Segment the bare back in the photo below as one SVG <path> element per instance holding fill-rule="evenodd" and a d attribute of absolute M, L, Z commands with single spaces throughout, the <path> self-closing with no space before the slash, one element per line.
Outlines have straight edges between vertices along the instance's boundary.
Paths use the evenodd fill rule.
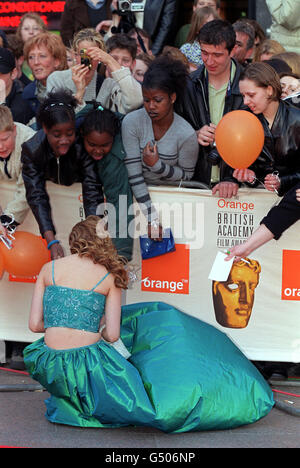
<path fill-rule="evenodd" d="M 98 264 L 94 264 L 90 259 L 84 258 L 80 258 L 76 255 L 71 255 L 49 263 L 44 266 L 41 272 L 39 280 L 40 285 L 36 285 L 35 295 L 42 297 L 45 291 L 48 286 L 55 286 L 68 288 L 83 291 L 92 291 L 106 297 L 105 310 L 105 314 L 101 320 L 101 324 L 106 323 L 106 327 L 114 333 L 119 331 L 120 323 L 121 299 L 121 289 L 117 288 L 114 283 L 114 276 L 108 272 L 104 266 Z M 46 328 L 45 333 L 45 342 L 47 346 L 56 349 L 65 349 L 84 346 L 95 343 L 101 339 L 101 335 L 99 331 L 97 333 L 78 329 L 57 326 Z M 31 315 L 35 313 L 43 316 L 43 309 L 41 301 L 33 301 Z M 40 302 L 40 306 L 36 306 L 35 302 Z M 34 304 L 36 311 L 33 310 Z"/>

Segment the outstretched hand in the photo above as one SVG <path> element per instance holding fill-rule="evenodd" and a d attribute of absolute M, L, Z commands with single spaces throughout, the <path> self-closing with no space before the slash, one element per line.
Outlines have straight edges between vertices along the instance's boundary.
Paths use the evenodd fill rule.
<path fill-rule="evenodd" d="M 65 257 L 64 256 L 64 251 L 62 247 L 59 243 L 55 243 L 57 244 L 54 244 L 50 247 L 51 259 L 54 260 Z"/>
<path fill-rule="evenodd" d="M 215 195 L 218 191 L 219 193 L 218 197 L 225 198 L 231 198 L 237 195 L 238 189 L 239 187 L 237 183 L 231 182 L 221 182 L 217 184 L 212 188 L 212 194 Z"/>
<path fill-rule="evenodd" d="M 252 183 L 255 181 L 256 177 L 255 172 L 249 169 L 235 169 L 233 173 L 233 177 L 237 179 L 239 182 L 243 182 Z"/>
<path fill-rule="evenodd" d="M 279 190 L 281 183 L 280 179 L 277 174 L 267 174 L 267 175 L 264 180 L 264 184 L 266 189 L 272 192 L 276 192 Z"/>
<path fill-rule="evenodd" d="M 76 96 L 77 100 L 81 103 L 83 97 L 86 89 L 87 83 L 86 79 L 87 75 L 90 71 L 88 67 L 82 64 L 77 64 L 71 68 L 72 72 L 72 79 L 75 85 L 77 92 L 76 91 Z"/>
<path fill-rule="evenodd" d="M 225 256 L 225 261 L 228 261 L 234 258 L 234 261 L 237 262 L 241 260 L 241 258 L 247 257 L 250 255 L 251 251 L 251 250 L 247 245 L 246 243 L 238 245 L 237 245 L 233 247 L 230 251 L 230 252 L 226 258 Z"/>
<path fill-rule="evenodd" d="M 153 223 L 149 222 L 148 225 L 148 237 L 153 240 L 156 241 L 161 241 L 163 237 L 163 230 L 161 224 L 157 223 Z"/>

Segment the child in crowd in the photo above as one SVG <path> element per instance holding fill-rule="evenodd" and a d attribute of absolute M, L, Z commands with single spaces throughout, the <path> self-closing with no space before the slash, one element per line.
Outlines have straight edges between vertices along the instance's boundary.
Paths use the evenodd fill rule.
<path fill-rule="evenodd" d="M 22 152 L 23 175 L 26 191 L 27 200 L 39 225 L 40 232 L 47 242 L 52 258 L 58 258 L 64 256 L 63 248 L 55 237 L 55 227 L 52 219 L 50 202 L 45 185 L 47 180 L 63 185 L 69 186 L 76 182 L 82 182 L 83 203 L 86 216 L 92 214 L 96 214 L 97 206 L 103 202 L 102 188 L 96 176 L 93 160 L 83 151 L 81 145 L 76 136 L 75 119 L 75 108 L 78 103 L 70 92 L 59 90 L 50 94 L 42 103 L 38 115 L 38 121 L 42 128 L 37 134 L 23 145 Z"/>
<path fill-rule="evenodd" d="M 5 233 L 1 222 L 10 223 L 15 226 L 21 224 L 24 220 L 28 212 L 29 208 L 26 200 L 26 196 L 24 184 L 22 176 L 21 157 L 22 144 L 34 136 L 35 131 L 28 127 L 18 122 L 14 122 L 10 109 L 4 105 L 0 105 L 0 179 L 15 185 L 15 189 L 13 199 L 9 201 L 4 210 L 3 214 L 0 218 L 0 229 Z"/>
<path fill-rule="evenodd" d="M 4 211 L 0 210 L 0 234 L 6 237 L 8 233 L 6 228 L 13 229 L 23 222 L 29 210 L 25 190 L 22 174 L 21 161 L 21 154 L 22 144 L 31 138 L 36 133 L 32 129 L 18 122 L 14 122 L 10 109 L 4 105 L 0 105 L 0 180 L 11 183 L 14 188 L 14 194 L 11 200 L 3 207 Z M 10 368 L 20 370 L 24 369 L 24 364 L 22 354 L 24 347 L 23 343 L 6 341 L 6 355 L 10 360 Z"/>
<path fill-rule="evenodd" d="M 115 234 L 110 230 L 111 236 L 119 255 L 123 256 L 130 260 L 132 255 L 133 241 L 133 212 L 129 214 L 132 209 L 133 199 L 131 188 L 128 179 L 128 174 L 124 162 L 126 155 L 123 145 L 120 130 L 120 119 L 111 111 L 99 105 L 94 109 L 90 110 L 85 117 L 81 126 L 81 133 L 83 140 L 85 151 L 95 160 L 97 173 L 99 179 L 102 184 L 105 197 L 106 204 L 105 208 L 108 214 L 109 224 L 115 226 Z"/>

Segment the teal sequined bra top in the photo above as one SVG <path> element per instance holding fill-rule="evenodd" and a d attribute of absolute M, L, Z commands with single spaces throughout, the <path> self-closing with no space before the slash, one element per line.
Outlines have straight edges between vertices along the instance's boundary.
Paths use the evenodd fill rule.
<path fill-rule="evenodd" d="M 100 321 L 104 313 L 106 297 L 102 294 L 95 292 L 95 288 L 111 273 L 107 273 L 91 290 L 84 290 L 61 286 L 55 284 L 54 275 L 54 260 L 52 263 L 52 276 L 53 284 L 46 287 L 43 299 L 44 321 L 44 329 L 52 327 L 63 327 L 98 333 L 100 325 Z"/>

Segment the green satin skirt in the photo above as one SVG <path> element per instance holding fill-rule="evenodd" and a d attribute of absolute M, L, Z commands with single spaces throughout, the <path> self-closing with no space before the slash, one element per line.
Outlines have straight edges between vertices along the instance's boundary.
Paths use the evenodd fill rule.
<path fill-rule="evenodd" d="M 132 355 L 127 361 L 104 340 L 92 345 L 65 350 L 55 350 L 46 346 L 43 338 L 28 346 L 24 351 L 24 358 L 29 373 L 52 395 L 46 401 L 46 418 L 52 422 L 83 427 L 117 427 L 130 425 L 155 427 L 165 432 L 178 433 L 188 431 L 227 429 L 255 422 L 269 413 L 274 404 L 272 390 L 259 372 L 226 335 L 215 328 L 164 303 L 152 302 L 123 306 L 121 338 Z"/>

